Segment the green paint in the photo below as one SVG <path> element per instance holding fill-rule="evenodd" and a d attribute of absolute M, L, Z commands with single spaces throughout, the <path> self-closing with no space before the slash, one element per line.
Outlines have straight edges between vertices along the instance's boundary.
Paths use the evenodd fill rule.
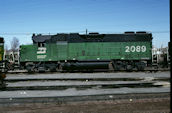
<path fill-rule="evenodd" d="M 22 45 L 21 47 L 20 56 L 20 60 L 21 62 L 30 61 L 50 61 L 69 60 L 99 60 L 117 59 L 124 60 L 134 60 L 147 59 L 151 59 L 152 55 L 151 51 L 152 45 L 152 43 L 150 42 L 95 42 L 79 43 L 75 43 L 59 42 L 61 43 L 51 44 L 46 44 L 44 48 L 43 46 L 43 51 L 42 49 L 38 49 L 37 45 Z M 129 49 L 128 51 L 125 49 Z M 46 51 L 45 49 L 46 47 Z M 146 47 L 146 51 L 145 49 Z"/>
<path fill-rule="evenodd" d="M 3 59 L 4 51 L 4 44 L 2 43 L 0 43 L 0 61 L 4 60 Z"/>

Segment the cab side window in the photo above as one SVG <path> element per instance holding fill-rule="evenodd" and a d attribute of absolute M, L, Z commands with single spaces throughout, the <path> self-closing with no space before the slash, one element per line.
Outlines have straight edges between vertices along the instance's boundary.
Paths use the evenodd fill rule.
<path fill-rule="evenodd" d="M 38 47 L 45 47 L 45 43 L 38 43 Z"/>

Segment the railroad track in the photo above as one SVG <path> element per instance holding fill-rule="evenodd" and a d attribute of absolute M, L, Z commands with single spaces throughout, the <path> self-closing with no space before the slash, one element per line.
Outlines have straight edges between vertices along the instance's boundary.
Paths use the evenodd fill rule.
<path fill-rule="evenodd" d="M 89 97 L 91 98 L 97 95 L 98 96 L 102 96 L 106 97 L 108 95 L 120 95 L 143 94 L 150 94 L 169 93 L 170 91 L 170 77 L 169 72 L 150 73 L 138 72 L 136 73 L 69 73 L 63 73 L 43 74 L 45 73 L 39 74 L 7 74 L 7 78 L 5 80 L 7 84 L 7 88 L 2 91 L 0 91 L 0 104 L 1 103 L 3 99 L 8 100 L 13 99 L 12 100 L 24 98 L 56 98 L 54 97 L 62 98 L 66 98 L 70 97 L 74 98 L 81 97 L 85 98 Z"/>
<path fill-rule="evenodd" d="M 20 90 L 64 90 L 70 88 L 82 89 L 94 88 L 96 87 L 100 89 L 117 88 L 121 88 L 125 87 L 130 88 L 138 88 L 157 87 L 163 87 L 163 85 L 169 83 L 169 78 L 167 77 L 140 77 L 124 76 L 119 78 L 112 76 L 104 76 L 106 77 L 98 76 L 99 77 L 94 76 L 90 77 L 88 76 L 76 77 L 78 76 L 70 77 L 70 78 L 67 76 L 59 77 L 61 76 L 56 77 L 50 76 L 52 77 L 47 78 L 44 76 L 35 78 L 34 76 L 32 79 L 32 76 L 27 76 L 25 77 L 12 77 L 8 78 L 5 80 L 8 85 L 7 86 L 5 90 L 9 91 Z M 156 84 L 160 82 L 162 83 L 160 84 Z"/>
<path fill-rule="evenodd" d="M 169 85 L 170 78 L 167 71 L 164 76 L 162 71 L 162 73 L 137 73 L 89 73 L 85 74 L 81 73 L 75 73 L 67 74 L 69 73 L 57 74 L 58 73 L 50 74 L 34 74 L 30 75 L 26 74 L 25 75 L 13 76 L 13 74 L 9 75 L 4 81 L 8 84 L 5 90 L 9 91 L 20 90 L 64 90 L 70 88 L 82 89 L 95 88 L 95 87 L 100 89 L 117 88 L 121 88 L 125 87 L 130 88 L 138 88 L 157 87 L 162 87 L 166 85 Z"/>
<path fill-rule="evenodd" d="M 92 72 L 96 73 L 103 72 L 111 73 L 118 72 L 151 72 L 166 71 L 170 71 L 170 68 L 145 68 L 145 70 L 140 71 L 134 70 L 128 71 L 124 70 L 116 71 L 118 70 L 114 71 L 108 69 L 104 69 L 98 70 L 100 69 L 93 71 L 75 71 L 77 70 L 73 71 L 66 71 L 58 72 L 54 72 L 44 71 L 47 73 L 69 73 L 70 72 L 75 73 L 79 73 L 77 72 L 82 73 L 80 72 L 85 73 L 91 72 L 92 74 Z M 6 72 L 10 74 L 24 73 L 28 73 L 28 71 L 26 70 L 21 70 L 15 69 L 17 70 L 10 70 Z M 38 72 L 29 72 L 33 74 L 36 73 L 40 73 Z"/>
<path fill-rule="evenodd" d="M 100 89 L 120 88 L 124 88 L 122 87 L 129 88 L 139 88 L 156 87 L 161 87 L 164 85 L 162 84 L 156 84 L 156 82 L 142 82 L 130 81 L 132 82 L 126 81 L 117 81 L 119 82 L 113 81 L 106 81 L 106 83 L 102 82 L 81 82 L 63 81 L 53 81 L 56 83 L 52 83 L 52 81 L 45 82 L 41 82 L 37 83 L 32 82 L 28 81 L 30 82 L 22 82 L 15 84 L 17 83 L 8 83 L 8 85 L 6 89 L 4 89 L 8 91 L 23 90 L 65 90 L 71 88 L 75 88 L 76 90 L 93 89 L 95 88 Z"/>

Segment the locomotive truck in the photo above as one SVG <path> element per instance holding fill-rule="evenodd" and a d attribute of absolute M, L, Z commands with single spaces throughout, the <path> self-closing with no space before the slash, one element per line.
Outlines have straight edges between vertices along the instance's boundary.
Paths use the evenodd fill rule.
<path fill-rule="evenodd" d="M 71 33 L 67 34 L 61 33 L 53 35 L 43 35 L 39 34 L 37 35 L 33 34 L 32 39 L 34 44 L 26 45 L 20 45 L 20 65 L 23 69 L 27 69 L 29 71 L 43 71 L 48 70 L 52 71 L 75 70 L 86 70 L 103 69 L 108 68 L 111 70 L 129 70 L 127 71 L 134 70 L 144 70 L 145 66 L 150 66 L 152 61 L 152 34 L 144 31 L 137 32 L 127 32 L 120 34 L 100 34 L 96 32 L 87 34 Z"/>
<path fill-rule="evenodd" d="M 6 77 L 5 73 L 4 64 L 3 58 L 4 52 L 4 40 L 1 36 L 0 38 L 0 89 L 4 88 L 5 86 L 4 78 Z"/>

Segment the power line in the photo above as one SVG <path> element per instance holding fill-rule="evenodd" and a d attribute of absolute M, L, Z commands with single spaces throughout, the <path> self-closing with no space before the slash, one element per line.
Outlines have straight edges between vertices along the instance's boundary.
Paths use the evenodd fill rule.
<path fill-rule="evenodd" d="M 151 33 L 170 33 L 170 31 L 154 31 Z"/>
<path fill-rule="evenodd" d="M 6 32 L 6 33 L 0 33 L 0 35 L 32 35 L 33 33 L 30 33 L 28 32 L 28 33 L 10 33 L 10 32 Z M 170 33 L 170 31 L 147 31 L 151 33 L 156 33 L 156 34 L 159 34 L 159 33 Z M 124 33 L 124 32 L 100 31 L 104 33 Z M 84 33 L 85 31 L 79 31 L 79 32 L 60 32 L 60 33 Z M 54 32 L 45 33 L 45 32 L 44 33 L 34 33 L 34 34 L 58 34 L 58 32 L 57 33 L 54 33 Z M 89 31 L 89 32 L 93 32 L 93 31 Z M 94 32 L 95 32 L 95 31 Z"/>

